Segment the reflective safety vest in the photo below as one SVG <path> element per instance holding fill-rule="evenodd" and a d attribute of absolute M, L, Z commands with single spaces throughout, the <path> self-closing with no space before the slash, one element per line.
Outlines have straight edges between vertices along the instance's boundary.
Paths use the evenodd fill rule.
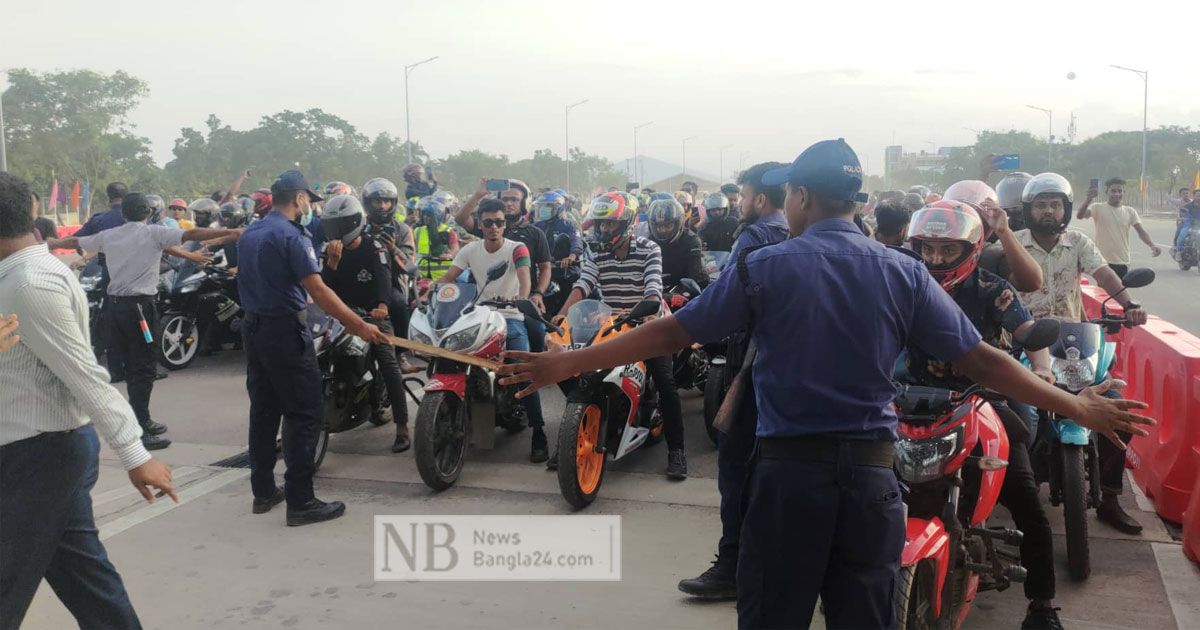
<path fill-rule="evenodd" d="M 452 260 L 438 260 L 433 257 L 448 254 L 448 238 L 449 226 L 442 224 L 437 228 L 443 242 L 434 247 L 430 240 L 428 227 L 423 225 L 413 228 L 419 272 L 422 276 L 436 281 L 449 270 L 452 265 Z"/>

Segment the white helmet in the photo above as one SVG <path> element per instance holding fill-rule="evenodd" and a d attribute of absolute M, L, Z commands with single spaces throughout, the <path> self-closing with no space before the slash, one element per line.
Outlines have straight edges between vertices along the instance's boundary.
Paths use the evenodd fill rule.
<path fill-rule="evenodd" d="M 1028 181 L 1022 193 L 1022 199 L 1023 213 L 1026 226 L 1033 226 L 1031 213 L 1033 200 L 1040 194 L 1058 194 L 1063 196 L 1064 217 L 1060 224 L 1059 232 L 1065 231 L 1071 220 L 1073 212 L 1073 190 L 1068 180 L 1059 174 L 1050 172 L 1037 175 Z"/>

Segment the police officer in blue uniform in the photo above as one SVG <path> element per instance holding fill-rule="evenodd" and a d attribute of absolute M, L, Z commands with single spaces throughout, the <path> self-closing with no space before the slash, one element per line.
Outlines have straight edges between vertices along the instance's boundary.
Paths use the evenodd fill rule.
<path fill-rule="evenodd" d="M 271 186 L 273 210 L 247 228 L 240 241 L 238 284 L 241 304 L 247 314 L 242 326 L 247 363 L 247 388 L 250 399 L 249 448 L 254 514 L 264 513 L 286 499 L 288 526 L 298 526 L 341 517 L 345 509 L 343 502 L 324 502 L 316 498 L 313 491 L 314 459 L 321 423 L 322 383 L 310 330 L 305 319 L 308 297 L 347 327 L 348 331 L 371 343 L 388 343 L 387 336 L 352 312 L 322 281 L 310 236 L 298 222 L 321 197 L 312 191 L 305 177 L 298 171 L 283 172 Z M 282 417 L 283 456 L 286 466 L 284 491 L 276 486 L 273 472 L 276 459 L 275 444 Z"/>
<path fill-rule="evenodd" d="M 891 372 L 901 348 L 908 342 L 945 361 L 984 386 L 1074 418 L 1115 440 L 1118 428 L 1144 434 L 1136 425 L 1154 422 L 1127 410 L 1145 404 L 1107 399 L 1089 388 L 1076 397 L 1045 383 L 1007 355 L 983 342 L 972 324 L 917 259 L 868 239 L 852 222 L 861 197 L 862 171 L 856 155 L 842 139 L 819 142 L 806 150 L 789 166 L 765 174 L 764 185 L 786 184 L 785 209 L 793 238 L 752 252 L 735 262 L 742 268 L 726 274 L 674 316 L 658 319 L 602 344 L 564 354 L 505 353 L 521 363 L 504 366 L 502 384 L 531 382 L 521 395 L 579 373 L 672 353 L 695 342 L 710 343 L 749 326 L 759 350 L 752 369 L 758 412 L 757 442 L 747 482 L 737 570 L 738 620 L 740 628 L 805 628 L 810 624 L 817 596 L 821 596 L 829 628 L 885 628 L 893 626 L 893 590 L 905 536 L 901 491 L 892 469 L 896 431 Z"/>

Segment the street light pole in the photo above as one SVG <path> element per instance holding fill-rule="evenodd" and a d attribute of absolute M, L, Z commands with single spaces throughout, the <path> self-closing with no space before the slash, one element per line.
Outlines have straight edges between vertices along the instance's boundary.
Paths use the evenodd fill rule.
<path fill-rule="evenodd" d="M 682 171 L 681 175 L 686 179 L 686 143 L 690 140 L 694 139 L 699 136 L 693 135 L 682 140 Z"/>
<path fill-rule="evenodd" d="M 570 162 L 569 123 L 569 114 L 571 109 L 588 102 L 591 99 L 585 99 L 575 103 L 565 106 L 564 114 L 565 140 L 566 180 L 566 191 L 569 197 L 571 191 L 570 182 Z"/>
<path fill-rule="evenodd" d="M 638 136 L 638 130 L 642 128 L 653 124 L 653 121 L 650 121 L 633 127 L 633 148 L 634 152 L 633 161 L 633 173 L 630 178 L 630 181 L 634 181 L 634 177 L 644 188 L 646 182 L 642 181 L 642 175 L 639 171 Z"/>
<path fill-rule="evenodd" d="M 0 172 L 7 172 L 7 163 L 5 137 L 5 129 L 3 113 L 2 94 L 2 90 L 0 90 Z"/>
<path fill-rule="evenodd" d="M 408 163 L 413 163 L 413 156 L 411 138 L 409 97 L 408 78 L 411 71 L 416 67 L 435 60 L 440 57 L 434 56 L 419 62 L 404 66 L 404 77 L 406 132 L 406 139 L 407 157 Z"/>
<path fill-rule="evenodd" d="M 723 154 L 725 150 L 732 147 L 734 145 L 725 145 L 719 148 L 719 162 L 720 166 L 719 171 L 719 179 L 722 181 L 718 183 L 724 182 L 723 158 Z"/>
<path fill-rule="evenodd" d="M 1143 79 L 1144 85 L 1143 131 L 1142 146 L 1142 157 L 1141 178 L 1139 184 L 1139 189 L 1143 208 L 1143 212 L 1146 205 L 1146 189 L 1148 189 L 1147 170 L 1148 128 L 1148 71 L 1135 69 L 1116 65 L 1112 65 L 1112 67 L 1118 69 L 1136 73 Z"/>
<path fill-rule="evenodd" d="M 1052 161 L 1053 135 L 1053 117 L 1052 110 L 1031 105 L 1027 105 L 1029 108 L 1043 112 L 1047 114 L 1049 118 L 1048 135 L 1048 159 L 1047 170 L 1050 170 Z"/>

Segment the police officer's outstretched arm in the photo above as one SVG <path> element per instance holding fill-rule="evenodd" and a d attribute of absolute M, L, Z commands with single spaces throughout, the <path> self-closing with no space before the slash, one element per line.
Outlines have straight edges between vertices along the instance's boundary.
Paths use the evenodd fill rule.
<path fill-rule="evenodd" d="M 301 281 L 305 289 L 315 302 L 327 313 L 331 315 L 344 325 L 351 333 L 371 343 L 389 344 L 388 336 L 382 333 L 377 326 L 366 322 L 349 308 L 342 301 L 322 280 L 320 274 L 313 273 L 304 277 Z"/>

